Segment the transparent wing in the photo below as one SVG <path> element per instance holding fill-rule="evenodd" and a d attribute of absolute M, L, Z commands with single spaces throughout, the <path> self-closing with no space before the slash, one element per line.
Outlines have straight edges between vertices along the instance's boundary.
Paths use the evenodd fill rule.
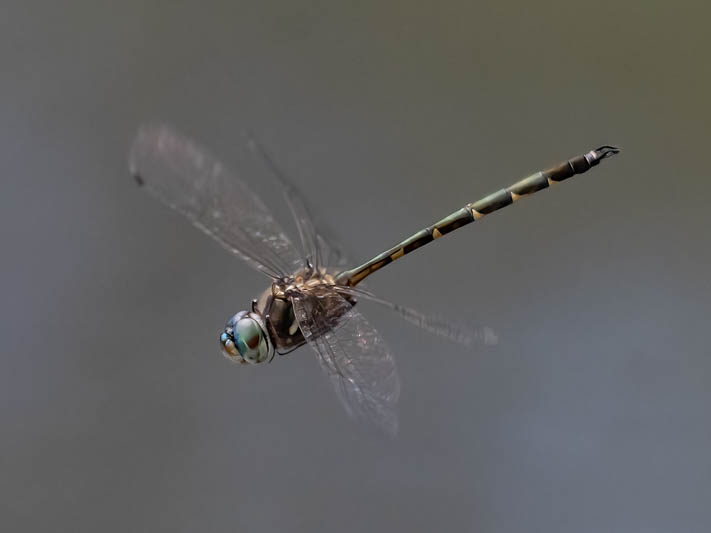
<path fill-rule="evenodd" d="M 296 185 L 292 183 L 263 145 L 253 134 L 248 133 L 248 146 L 262 161 L 264 165 L 281 185 L 284 197 L 289 207 L 297 226 L 305 258 L 316 268 L 320 266 L 333 267 L 345 266 L 347 260 L 346 255 L 341 246 L 334 244 L 335 240 L 321 228 L 317 228 L 305 197 L 301 194 Z"/>
<path fill-rule="evenodd" d="M 433 334 L 440 336 L 467 346 L 477 343 L 488 345 L 498 344 L 498 337 L 490 327 L 473 328 L 466 324 L 456 322 L 444 317 L 438 316 L 426 315 L 416 310 L 383 299 L 361 288 L 338 285 L 333 288 L 343 294 L 370 301 L 392 310 L 405 320 Z"/>
<path fill-rule="evenodd" d="M 396 406 L 400 391 L 400 384 L 393 357 L 379 334 L 353 306 L 341 295 L 331 289 L 317 289 L 299 293 L 291 299 L 298 324 L 306 340 L 315 350 L 322 368 L 328 375 L 344 407 L 352 417 L 373 423 L 390 435 L 395 435 L 398 425 Z"/>
<path fill-rule="evenodd" d="M 131 171 L 137 181 L 166 204 L 188 217 L 194 224 L 253 267 L 273 278 L 290 274 L 304 265 L 300 255 L 259 197 L 250 190 L 246 183 L 230 172 L 208 152 L 169 127 L 162 125 L 147 125 L 140 128 L 131 150 L 130 161 Z"/>

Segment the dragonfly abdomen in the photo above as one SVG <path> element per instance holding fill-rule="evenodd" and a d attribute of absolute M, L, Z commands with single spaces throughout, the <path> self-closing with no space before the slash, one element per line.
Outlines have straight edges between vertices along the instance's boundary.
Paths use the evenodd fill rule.
<path fill-rule="evenodd" d="M 585 173 L 603 159 L 619 152 L 618 148 L 603 146 L 582 155 L 577 156 L 549 169 L 538 172 L 462 208 L 430 226 L 418 232 L 364 264 L 351 270 L 342 273 L 336 278 L 339 284 L 354 286 L 374 272 L 405 255 L 442 236 L 511 204 L 522 198 L 579 174 Z"/>

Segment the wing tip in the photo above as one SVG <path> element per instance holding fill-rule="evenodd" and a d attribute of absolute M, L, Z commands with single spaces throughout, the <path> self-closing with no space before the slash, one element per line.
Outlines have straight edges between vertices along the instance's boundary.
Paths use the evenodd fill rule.
<path fill-rule="evenodd" d="M 136 184 L 140 187 L 142 187 L 145 185 L 145 181 L 143 178 L 140 174 L 136 172 L 132 172 L 131 175 Z"/>
<path fill-rule="evenodd" d="M 146 151 L 150 151 L 158 138 L 165 132 L 170 130 L 167 126 L 157 122 L 146 122 L 139 125 L 136 131 L 133 141 L 129 150 L 128 159 L 129 173 L 138 186 L 142 187 L 146 184 L 146 180 L 139 170 L 139 165 L 141 161 L 141 156 L 145 155 Z"/>

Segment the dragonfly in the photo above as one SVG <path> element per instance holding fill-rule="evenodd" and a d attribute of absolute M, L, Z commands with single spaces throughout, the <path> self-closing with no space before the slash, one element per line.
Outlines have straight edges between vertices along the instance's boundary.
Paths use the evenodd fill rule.
<path fill-rule="evenodd" d="M 246 140 L 251 153 L 281 187 L 285 202 L 293 216 L 300 243 L 298 248 L 276 221 L 272 212 L 241 176 L 232 172 L 207 150 L 171 127 L 163 124 L 148 124 L 140 127 L 130 152 L 130 170 L 135 181 L 164 203 L 187 217 L 192 223 L 235 255 L 270 279 L 268 287 L 244 310 L 230 317 L 219 337 L 222 354 L 230 360 L 245 365 L 263 363 L 307 344 L 312 348 L 348 414 L 354 418 L 369 422 L 393 436 L 398 430 L 396 405 L 400 394 L 400 383 L 393 355 L 382 337 L 355 305 L 362 300 L 382 305 L 424 329 L 466 344 L 475 336 L 486 343 L 496 342 L 492 330 L 473 335 L 471 330 L 438 317 L 433 317 L 380 298 L 360 285 L 371 274 L 459 228 L 474 222 L 524 198 L 589 170 L 620 150 L 616 147 L 605 145 L 545 170 L 537 172 L 509 186 L 461 208 L 358 266 L 347 268 L 344 252 L 323 229 L 317 226 L 305 198 L 254 137 Z"/>

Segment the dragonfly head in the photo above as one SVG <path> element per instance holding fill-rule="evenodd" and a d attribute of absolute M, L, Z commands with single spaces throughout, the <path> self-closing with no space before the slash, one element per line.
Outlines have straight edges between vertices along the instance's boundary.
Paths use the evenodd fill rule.
<path fill-rule="evenodd" d="M 241 311 L 228 320 L 223 331 L 220 336 L 220 341 L 223 353 L 228 359 L 245 364 L 257 364 L 270 359 L 274 352 L 273 347 L 266 329 L 263 317 L 257 312 Z"/>

